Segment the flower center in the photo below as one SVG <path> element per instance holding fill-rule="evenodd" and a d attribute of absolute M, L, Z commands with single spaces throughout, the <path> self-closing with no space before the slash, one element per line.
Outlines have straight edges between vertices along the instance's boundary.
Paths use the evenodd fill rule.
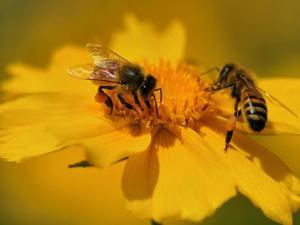
<path fill-rule="evenodd" d="M 129 110 L 121 103 L 117 97 L 117 92 L 112 91 L 110 96 L 111 96 L 114 106 L 112 117 L 125 117 L 143 124 L 147 127 L 150 127 L 161 124 L 188 126 L 193 128 L 198 120 L 203 117 L 206 113 L 214 111 L 209 99 L 211 94 L 205 90 L 208 86 L 208 83 L 199 75 L 198 71 L 189 67 L 185 64 L 181 64 L 173 65 L 167 62 L 161 62 L 157 65 L 152 65 L 145 63 L 142 65 L 146 74 L 152 74 L 157 80 L 156 88 L 162 88 L 162 102 L 160 102 L 160 91 L 154 92 L 155 98 L 150 97 L 151 109 L 149 111 L 141 97 L 140 99 L 141 107 L 135 104 L 133 96 L 129 94 L 124 95 L 125 100 L 133 106 L 134 106 L 135 110 Z M 155 99 L 157 103 L 158 115 L 157 114 L 155 104 Z"/>

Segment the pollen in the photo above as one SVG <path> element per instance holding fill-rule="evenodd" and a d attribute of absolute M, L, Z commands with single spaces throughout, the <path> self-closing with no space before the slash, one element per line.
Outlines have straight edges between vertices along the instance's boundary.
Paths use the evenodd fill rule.
<path fill-rule="evenodd" d="M 152 65 L 145 62 L 142 65 L 146 74 L 152 74 L 157 80 L 156 88 L 162 88 L 162 100 L 160 103 L 160 91 L 154 92 L 155 98 L 151 98 L 151 110 L 149 110 L 140 97 L 141 107 L 135 104 L 132 96 L 128 94 L 125 97 L 126 101 L 134 106 L 135 110 L 130 110 L 124 107 L 119 101 L 116 95 L 116 92 L 112 91 L 111 94 L 114 105 L 114 110 L 111 117 L 125 117 L 128 119 L 141 123 L 150 128 L 157 125 L 174 125 L 187 126 L 193 129 L 195 129 L 197 123 L 204 115 L 215 111 L 213 105 L 210 101 L 211 92 L 205 91 L 209 85 L 208 81 L 207 81 L 201 77 L 199 71 L 183 63 L 177 65 L 167 62 L 162 61 L 156 65 Z M 156 99 L 158 109 L 158 113 L 156 112 L 155 103 Z"/>

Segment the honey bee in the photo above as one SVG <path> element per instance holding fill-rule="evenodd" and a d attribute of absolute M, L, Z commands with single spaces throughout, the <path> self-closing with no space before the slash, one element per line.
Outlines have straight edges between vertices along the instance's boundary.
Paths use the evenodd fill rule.
<path fill-rule="evenodd" d="M 216 67 L 212 68 L 220 71 L 218 78 L 214 84 L 207 90 L 212 91 L 216 91 L 221 90 L 227 88 L 231 88 L 231 95 L 235 100 L 234 113 L 232 117 L 228 122 L 227 127 L 227 131 L 225 141 L 225 150 L 227 149 L 232 138 L 236 122 L 239 116 L 243 115 L 247 122 L 251 130 L 255 132 L 261 132 L 265 128 L 268 118 L 268 110 L 266 102 L 265 97 L 272 98 L 272 100 L 278 103 L 279 105 L 287 110 L 296 117 L 297 117 L 293 112 L 274 97 L 268 93 L 257 87 L 254 81 L 252 74 L 244 68 L 237 64 L 233 63 L 227 63 L 221 70 Z M 211 70 L 204 73 L 210 72 Z"/>
<path fill-rule="evenodd" d="M 123 106 L 130 110 L 136 110 L 131 104 L 127 102 L 123 96 L 124 94 L 129 93 L 133 96 L 134 101 L 143 111 L 143 108 L 138 97 L 141 97 L 149 111 L 151 110 L 150 101 L 152 97 L 154 100 L 157 118 L 158 116 L 158 111 L 156 98 L 154 92 L 156 91 L 160 91 L 160 103 L 162 100 L 162 92 L 161 88 L 156 88 L 157 81 L 155 77 L 149 74 L 146 77 L 141 67 L 128 61 L 113 51 L 98 44 L 87 44 L 87 48 L 94 60 L 94 64 L 81 65 L 68 69 L 68 73 L 73 77 L 81 79 L 92 80 L 100 83 L 96 97 L 100 99 L 100 98 L 104 97 L 104 102 L 110 109 L 110 114 L 112 114 L 114 105 L 110 96 L 103 91 L 106 90 L 116 90 L 118 99 Z"/>

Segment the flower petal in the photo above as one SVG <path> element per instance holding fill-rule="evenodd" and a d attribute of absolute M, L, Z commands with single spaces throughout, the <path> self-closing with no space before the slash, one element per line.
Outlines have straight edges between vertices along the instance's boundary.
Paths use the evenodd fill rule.
<path fill-rule="evenodd" d="M 299 149 L 300 143 L 300 139 L 299 137 L 291 136 L 286 136 L 264 137 L 258 137 L 260 136 L 254 138 L 257 141 L 275 154 L 284 161 L 297 177 L 300 178 L 300 169 L 299 160 L 300 154 Z"/>
<path fill-rule="evenodd" d="M 150 133 L 145 130 L 139 125 L 133 124 L 101 135 L 94 138 L 87 139 L 80 142 L 86 149 L 87 157 L 89 162 L 98 167 L 105 167 L 110 165 L 131 155 L 132 154 L 145 151 L 149 146 L 151 141 L 151 137 Z"/>
<path fill-rule="evenodd" d="M 109 119 L 104 116 L 100 109 L 94 108 L 94 103 L 85 102 L 73 96 L 52 94 L 30 94 L 7 102 L 1 105 L 0 112 L 0 157 L 4 158 L 11 161 L 19 161 L 26 158 L 44 154 L 55 151 L 72 144 L 77 144 L 83 139 L 94 137 L 113 131 L 127 125 L 126 121 L 118 121 L 118 123 L 114 123 Z"/>
<path fill-rule="evenodd" d="M 91 98 L 96 92 L 98 88 L 89 81 L 84 81 L 70 77 L 66 72 L 68 68 L 85 63 L 91 62 L 91 58 L 84 48 L 66 46 L 66 47 L 59 49 L 54 55 L 50 68 L 45 70 L 22 64 L 19 63 L 10 65 L 8 68 L 8 73 L 12 75 L 12 79 L 7 80 L 3 86 L 3 90 L 8 93 L 47 93 L 51 92 L 68 94 L 72 94 L 75 96 L 87 97 Z"/>
<path fill-rule="evenodd" d="M 277 156 L 262 145 L 250 138 L 242 134 L 236 133 L 232 144 L 246 155 L 249 160 L 250 158 L 252 162 L 265 173 L 277 181 L 284 184 L 288 189 L 290 191 L 297 194 L 300 194 L 300 180 L 296 177 L 295 177 L 293 173 L 287 165 Z"/>
<path fill-rule="evenodd" d="M 272 78 L 266 79 L 266 78 L 260 80 L 259 85 L 262 89 L 278 99 L 280 101 L 297 114 L 300 115 L 300 110 L 299 99 L 297 95 L 294 93 L 298 93 L 300 85 L 300 79 L 292 78 Z M 282 119 L 282 115 L 278 114 L 277 114 L 273 116 L 277 118 L 275 119 Z M 276 103 L 274 102 L 275 104 L 269 104 L 269 107 L 277 107 Z M 288 113 L 287 111 L 284 112 Z M 272 99 L 269 100 L 272 101 Z"/>
<path fill-rule="evenodd" d="M 56 121 L 60 119 L 64 120 L 68 118 L 81 115 L 83 117 L 86 115 L 98 115 L 100 116 L 104 113 L 101 113 L 101 108 L 94 101 L 80 98 L 76 96 L 65 95 L 53 93 L 38 93 L 34 94 L 28 94 L 22 95 L 11 100 L 1 104 L 0 109 L 0 128 L 9 128 L 13 126 L 18 126 L 48 122 Z"/>
<path fill-rule="evenodd" d="M 293 136 L 260 136 L 247 136 L 240 133 L 237 129 L 234 134 L 233 139 L 231 144 L 237 148 L 245 154 L 248 158 L 252 158 L 254 163 L 262 169 L 266 173 L 274 179 L 285 184 L 288 188 L 288 189 L 297 194 L 300 194 L 300 180 L 294 175 L 300 176 L 300 169 L 299 164 L 297 160 L 299 157 L 299 152 L 297 147 L 300 143 L 299 139 L 298 139 Z M 226 120 L 218 118 L 219 119 L 210 119 L 206 121 L 210 124 L 219 124 L 213 128 L 218 129 L 220 133 L 225 134 L 226 132 L 224 128 L 226 123 Z M 225 138 L 221 139 L 219 149 L 220 149 L 224 146 Z"/>
<path fill-rule="evenodd" d="M 160 129 L 156 134 L 153 142 L 151 146 L 147 151 L 134 155 L 130 157 L 126 166 L 123 178 L 123 190 L 127 201 L 128 207 L 138 215 L 144 217 L 149 217 L 159 221 L 167 217 L 178 217 L 182 219 L 187 219 L 195 221 L 199 221 L 210 215 L 227 200 L 236 194 L 231 175 L 226 168 L 222 161 L 222 156 L 208 148 L 205 144 L 201 143 L 199 135 L 189 129 L 182 129 L 181 135 L 176 137 L 169 131 L 165 129 Z"/>
<path fill-rule="evenodd" d="M 153 24 L 145 22 L 141 22 L 136 18 L 132 15 L 127 15 L 125 19 L 126 27 L 123 31 L 116 33 L 112 36 L 111 41 L 110 47 L 124 57 L 136 62 L 142 60 L 146 59 L 151 62 L 156 62 L 161 59 L 167 59 L 173 62 L 183 59 L 184 55 L 185 47 L 185 40 L 186 42 L 185 31 L 183 25 L 178 21 L 174 21 L 166 28 L 164 32 L 160 32 L 156 30 Z"/>
<path fill-rule="evenodd" d="M 291 116 L 285 110 L 275 115 L 275 120 L 291 124 L 292 123 L 300 129 L 299 123 L 300 119 L 300 108 L 298 95 L 294 93 L 298 93 L 300 85 L 300 79 L 290 78 L 279 78 L 277 79 L 263 79 L 260 83 L 261 87 L 267 91 L 271 94 L 275 96 L 298 115 L 298 119 Z M 300 178 L 300 172 L 299 159 L 300 155 L 299 150 L 300 140 L 298 136 L 278 136 L 276 137 L 270 137 L 264 138 L 260 137 L 256 137 L 256 140 L 269 149 L 282 159 L 295 173 Z M 279 108 L 275 106 L 271 106 L 269 103 L 270 107 Z"/>
<path fill-rule="evenodd" d="M 228 155 L 229 162 L 233 170 L 235 170 L 236 183 L 239 191 L 250 199 L 253 203 L 255 205 L 262 209 L 265 215 L 277 222 L 287 225 L 292 225 L 292 212 L 288 197 L 284 188 L 277 182 L 257 168 L 255 165 L 239 152 L 232 149 L 230 149 Z"/>
<path fill-rule="evenodd" d="M 26 126 L 19 128 L 13 128 L 4 131 L 0 131 L 0 157 L 6 160 L 11 161 L 19 161 L 26 158 L 39 155 L 45 154 L 59 149 L 63 147 L 57 139 L 47 131 L 46 127 L 42 125 L 33 125 L 31 126 Z"/>
<path fill-rule="evenodd" d="M 299 206 L 299 198 L 286 188 L 292 188 L 296 193 L 299 186 L 299 180 L 294 180 L 289 184 L 287 183 L 296 178 L 292 176 L 289 170 L 279 159 L 277 160 L 275 156 L 270 153 L 266 152 L 264 148 L 251 142 L 251 145 L 243 143 L 243 148 L 247 150 L 247 152 L 235 149 L 231 148 L 228 150 L 227 157 L 227 161 L 235 178 L 236 185 L 239 191 L 250 199 L 257 207 L 261 208 L 265 215 L 277 222 L 284 224 L 292 224 L 292 211 L 296 210 Z M 213 142 L 220 144 L 215 147 L 218 147 L 220 152 L 224 146 L 224 137 L 209 128 L 204 127 L 200 130 L 208 135 L 204 137 L 208 143 Z M 278 167 L 276 171 L 272 171 L 275 167 L 274 163 L 278 163 Z M 266 165 L 266 158 L 271 161 Z M 248 141 L 244 139 L 239 142 Z M 279 181 L 283 182 L 285 186 L 280 183 Z M 248 147 L 244 148 L 246 144 Z"/>

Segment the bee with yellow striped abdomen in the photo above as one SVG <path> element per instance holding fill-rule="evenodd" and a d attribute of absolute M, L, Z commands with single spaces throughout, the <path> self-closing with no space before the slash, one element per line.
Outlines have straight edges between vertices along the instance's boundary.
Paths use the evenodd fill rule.
<path fill-rule="evenodd" d="M 268 110 L 266 102 L 265 97 L 269 97 L 291 113 L 295 115 L 292 111 L 280 102 L 275 98 L 269 94 L 258 88 L 251 73 L 247 70 L 239 65 L 234 63 L 228 63 L 220 70 L 216 67 L 213 69 L 217 69 L 220 71 L 219 76 L 216 82 L 209 89 L 209 91 L 216 91 L 221 90 L 227 88 L 231 88 L 231 94 L 235 101 L 234 112 L 227 124 L 226 130 L 227 130 L 225 142 L 225 150 L 226 150 L 232 138 L 237 119 L 242 115 L 243 115 L 249 126 L 252 131 L 257 132 L 261 132 L 266 126 L 268 119 Z"/>

